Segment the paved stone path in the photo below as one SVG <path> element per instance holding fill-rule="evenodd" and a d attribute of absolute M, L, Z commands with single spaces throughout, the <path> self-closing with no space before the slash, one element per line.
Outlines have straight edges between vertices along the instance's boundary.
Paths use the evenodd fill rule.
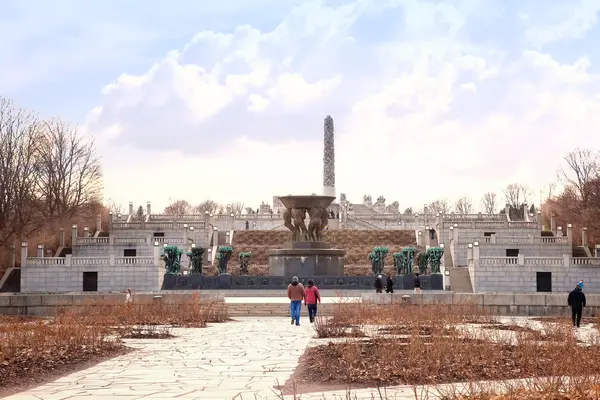
<path fill-rule="evenodd" d="M 289 318 L 238 318 L 234 322 L 212 325 L 203 329 L 174 329 L 175 338 L 163 340 L 127 340 L 128 345 L 137 350 L 25 392 L 5 398 L 13 400 L 148 399 L 257 400 L 282 398 L 273 387 L 279 383 L 283 385 L 291 375 L 306 347 L 328 341 L 315 339 L 314 329 L 305 318 L 301 327 L 291 326 Z M 405 399 L 426 398 L 424 393 L 415 395 L 412 387 L 399 386 L 386 389 L 386 399 Z M 323 393 L 303 394 L 301 400 L 348 399 L 347 394 L 344 390 Z M 379 398 L 375 389 L 353 390 L 350 398 L 358 400 Z M 593 330 L 590 326 L 577 333 L 582 338 Z M 526 318 L 505 321 L 524 323 Z M 435 395 L 429 394 L 428 399 L 435 399 Z M 294 396 L 284 396 L 291 400 Z"/>

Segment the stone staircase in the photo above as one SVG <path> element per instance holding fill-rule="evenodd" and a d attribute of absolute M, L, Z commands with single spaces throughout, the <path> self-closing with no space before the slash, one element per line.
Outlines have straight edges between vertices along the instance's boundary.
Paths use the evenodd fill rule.
<path fill-rule="evenodd" d="M 472 283 L 470 277 L 469 272 L 467 267 L 446 267 L 446 269 L 450 274 L 450 281 L 451 291 L 455 292 L 464 293 L 473 293 Z"/>
<path fill-rule="evenodd" d="M 392 253 L 399 251 L 403 247 L 416 246 L 416 239 L 414 230 L 345 230 L 326 231 L 325 239 L 332 247 L 346 250 L 345 265 L 369 264 L 368 255 L 375 246 L 384 246 L 389 249 L 389 253 L 385 261 L 386 265 L 393 265 Z M 261 265 L 268 265 L 268 260 L 266 254 L 268 250 L 280 247 L 284 243 L 290 241 L 291 235 L 289 231 L 282 231 L 272 230 L 266 231 L 251 230 L 247 231 L 234 231 L 232 246 L 236 255 L 241 251 L 252 251 L 252 264 Z"/>
<path fill-rule="evenodd" d="M 266 303 L 232 303 L 228 304 L 229 315 L 234 318 L 237 317 L 258 317 L 263 316 L 286 317 L 290 316 L 288 303 Z M 325 316 L 331 315 L 331 311 L 335 304 L 327 304 L 325 303 L 318 306 L 318 315 Z M 301 317 L 306 318 L 306 322 L 308 322 L 308 315 L 306 309 L 306 307 L 302 306 Z"/>

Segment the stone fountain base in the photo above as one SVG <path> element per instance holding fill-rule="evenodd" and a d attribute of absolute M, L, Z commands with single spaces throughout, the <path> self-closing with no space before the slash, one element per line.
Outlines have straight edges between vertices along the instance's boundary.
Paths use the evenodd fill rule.
<path fill-rule="evenodd" d="M 267 251 L 269 263 L 270 276 L 283 276 L 287 277 L 294 276 L 310 277 L 315 276 L 344 276 L 344 262 L 345 250 L 339 249 L 331 249 L 329 244 L 325 242 L 292 242 L 284 244 L 281 248 Z"/>

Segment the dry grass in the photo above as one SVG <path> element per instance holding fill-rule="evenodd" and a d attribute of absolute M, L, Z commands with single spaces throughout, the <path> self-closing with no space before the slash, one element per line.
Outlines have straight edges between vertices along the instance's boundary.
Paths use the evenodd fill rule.
<path fill-rule="evenodd" d="M 107 302 L 91 302 L 78 306 L 62 309 L 56 317 L 44 319 L 39 318 L 0 316 L 0 398 L 3 390 L 17 390 L 33 383 L 38 383 L 69 371 L 87 362 L 96 361 L 119 354 L 126 350 L 121 338 L 171 338 L 171 327 L 204 327 L 210 322 L 223 322 L 229 320 L 227 307 L 223 300 L 215 300 L 201 301 L 197 296 L 192 303 L 172 304 L 156 302 L 145 304 L 118 304 Z"/>
<path fill-rule="evenodd" d="M 437 304 L 424 306 L 406 305 L 381 305 L 343 302 L 333 307 L 331 318 L 319 319 L 315 327 L 319 338 L 342 337 L 341 341 L 309 348 L 301 359 L 301 365 L 286 386 L 288 395 L 292 384 L 303 386 L 328 385 L 332 386 L 349 385 L 356 387 L 382 387 L 394 385 L 413 385 L 421 393 L 432 385 L 448 384 L 442 397 L 449 400 L 468 399 L 481 400 L 504 399 L 600 399 L 600 344 L 597 331 L 586 345 L 579 344 L 569 320 L 550 323 L 546 322 L 525 327 L 514 324 L 502 325 L 480 308 L 472 305 L 452 306 Z M 368 334 L 368 338 L 355 339 L 360 335 L 347 334 L 359 328 Z M 553 381 L 547 377 L 572 377 Z M 505 383 L 489 383 L 498 380 Z M 426 398 L 416 394 L 414 398 Z M 523 378 L 530 378 L 524 384 Z"/>

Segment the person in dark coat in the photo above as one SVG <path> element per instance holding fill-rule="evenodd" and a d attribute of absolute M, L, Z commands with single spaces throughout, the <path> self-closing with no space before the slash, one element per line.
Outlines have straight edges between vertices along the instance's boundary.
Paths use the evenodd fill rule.
<path fill-rule="evenodd" d="M 419 273 L 415 273 L 414 284 L 414 292 L 417 293 L 421 293 L 421 281 L 419 275 Z"/>
<path fill-rule="evenodd" d="M 390 275 L 387 276 L 386 287 L 386 293 L 392 293 L 394 292 L 393 288 L 393 284 L 394 284 L 392 279 Z"/>
<path fill-rule="evenodd" d="M 583 307 L 587 306 L 586 305 L 586 297 L 578 284 L 574 290 L 569 293 L 568 300 L 568 304 L 572 310 L 572 317 L 573 325 L 579 328 L 582 316 Z"/>
<path fill-rule="evenodd" d="M 382 275 L 378 275 L 374 283 L 374 286 L 376 290 L 376 293 L 382 293 L 383 289 L 383 286 Z"/>

